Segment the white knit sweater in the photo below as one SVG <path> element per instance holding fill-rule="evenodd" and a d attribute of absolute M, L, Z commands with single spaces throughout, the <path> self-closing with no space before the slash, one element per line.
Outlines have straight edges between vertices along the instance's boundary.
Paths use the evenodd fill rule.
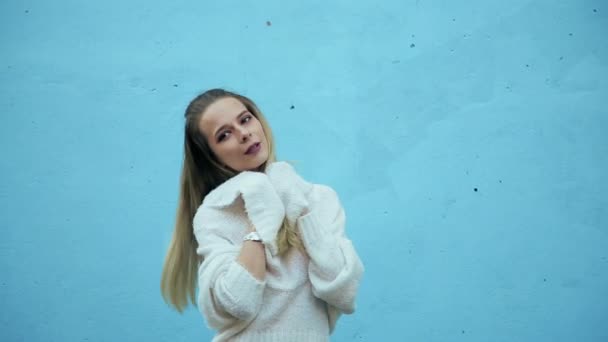
<path fill-rule="evenodd" d="M 355 310 L 355 298 L 364 267 L 351 242 L 345 234 L 345 214 L 336 192 L 328 186 L 305 182 L 286 162 L 275 162 L 268 168 L 266 173 L 245 171 L 228 180 L 208 194 L 197 211 L 193 221 L 194 233 L 198 243 L 197 254 L 203 257 L 198 274 L 198 306 L 209 327 L 218 332 L 212 341 L 328 341 L 341 314 L 352 314 Z M 242 239 L 251 223 L 264 241 L 266 257 L 266 276 L 263 282 L 256 279 L 236 260 L 242 246 Z M 293 247 L 282 259 L 277 255 L 276 236 L 284 218 L 294 221 L 307 253 L 302 253 Z M 297 214 L 298 199 L 290 200 L 290 193 L 295 193 L 304 193 L 309 213 L 303 216 Z"/>

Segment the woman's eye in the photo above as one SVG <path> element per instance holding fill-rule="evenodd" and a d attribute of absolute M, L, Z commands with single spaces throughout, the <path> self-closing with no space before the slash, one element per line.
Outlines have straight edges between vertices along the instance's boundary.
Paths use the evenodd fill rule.
<path fill-rule="evenodd" d="M 225 140 L 225 138 L 229 132 L 230 131 L 226 131 L 224 132 L 218 136 L 218 142 Z M 243 124 L 250 121 L 253 117 L 250 115 L 248 115 L 244 117 L 241 122 Z"/>
<path fill-rule="evenodd" d="M 218 141 L 220 141 L 220 142 L 226 138 L 224 138 L 227 134 L 227 132 L 224 132 L 219 136 Z"/>

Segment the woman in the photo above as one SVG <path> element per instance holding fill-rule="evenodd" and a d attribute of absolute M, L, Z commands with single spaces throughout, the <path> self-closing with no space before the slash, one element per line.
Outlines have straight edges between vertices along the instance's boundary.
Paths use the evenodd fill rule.
<path fill-rule="evenodd" d="M 218 331 L 213 341 L 328 341 L 341 314 L 352 314 L 355 309 L 355 297 L 364 268 L 352 244 L 345 234 L 345 213 L 336 192 L 328 186 L 310 183 L 301 178 L 290 164 L 276 161 L 271 129 L 257 106 L 247 97 L 220 89 L 212 89 L 196 97 L 185 110 L 185 152 L 175 230 L 164 264 L 161 283 L 163 299 L 180 312 L 190 303 L 197 305 L 210 328 Z M 195 292 L 198 285 L 199 292 L 195 303 Z"/>

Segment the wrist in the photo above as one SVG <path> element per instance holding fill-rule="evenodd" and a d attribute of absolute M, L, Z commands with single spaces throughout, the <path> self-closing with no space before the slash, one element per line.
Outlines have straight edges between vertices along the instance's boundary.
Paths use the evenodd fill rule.
<path fill-rule="evenodd" d="M 243 242 L 248 241 L 253 241 L 263 243 L 263 241 L 261 237 L 257 232 L 253 231 L 246 234 L 243 238 Z"/>

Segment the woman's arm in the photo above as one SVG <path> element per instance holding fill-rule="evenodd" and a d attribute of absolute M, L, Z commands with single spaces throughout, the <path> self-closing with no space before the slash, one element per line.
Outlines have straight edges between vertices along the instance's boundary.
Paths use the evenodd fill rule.
<path fill-rule="evenodd" d="M 310 258 L 308 270 L 309 276 L 313 289 L 313 294 L 329 304 L 330 322 L 332 317 L 337 317 L 336 312 L 353 313 L 355 308 L 355 297 L 363 270 L 363 265 L 356 252 L 351 242 L 344 233 L 345 217 L 343 209 L 336 192 L 330 187 L 323 185 L 314 185 L 301 178 L 292 166 L 285 162 L 275 162 L 267 168 L 268 177 L 284 205 L 286 217 L 289 223 L 295 223 L 299 228 L 299 233 L 305 248 Z"/>
<path fill-rule="evenodd" d="M 302 240 L 310 258 L 309 273 L 314 295 L 328 303 L 332 307 L 348 314 L 355 312 L 355 300 L 360 281 L 364 271 L 364 267 L 352 243 L 345 235 L 345 215 L 344 210 L 335 191 L 327 186 L 321 186 L 323 190 L 319 198 L 313 201 L 308 213 L 298 218 L 297 220 Z"/>
<path fill-rule="evenodd" d="M 257 314 L 261 306 L 263 293 L 266 284 L 265 280 L 260 280 L 244 265 L 238 260 L 241 254 L 247 256 L 247 251 L 253 247 L 246 243 L 239 247 L 235 245 L 220 235 L 205 231 L 205 235 L 200 238 L 200 243 L 196 253 L 203 256 L 203 261 L 199 267 L 198 276 L 199 291 L 198 298 L 199 309 L 208 321 L 210 326 L 216 329 L 221 329 L 233 324 L 236 320 L 251 321 Z"/>
<path fill-rule="evenodd" d="M 226 224 L 234 224 L 239 221 L 226 220 L 226 216 L 222 211 L 201 207 L 194 219 L 194 233 L 199 246 L 196 251 L 203 259 L 198 271 L 198 283 L 199 287 L 198 300 L 199 309 L 208 322 L 210 327 L 220 330 L 240 321 L 248 322 L 254 319 L 261 307 L 263 294 L 266 283 L 265 278 L 265 271 L 266 263 L 264 245 L 258 242 L 246 241 L 241 244 L 236 240 L 240 234 L 232 229 L 242 229 L 243 235 L 250 231 L 255 229 L 251 223 L 231 227 Z"/>
<path fill-rule="evenodd" d="M 242 172 L 211 192 L 199 208 L 193 220 L 194 234 L 198 243 L 197 254 L 203 257 L 198 273 L 199 287 L 199 308 L 208 321 L 210 326 L 218 330 L 231 325 L 237 320 L 249 322 L 255 318 L 261 306 L 265 285 L 266 249 L 273 250 L 273 241 L 284 217 L 284 209 L 280 199 L 269 182 L 265 174 L 250 172 Z M 243 200 L 246 220 L 234 220 L 240 215 L 229 209 L 239 196 Z M 248 241 L 240 241 L 249 229 L 258 231 L 265 244 Z"/>
<path fill-rule="evenodd" d="M 264 245 L 260 242 L 252 241 L 249 240 L 244 242 L 237 260 L 242 265 L 257 279 L 261 281 L 265 281 L 266 267 L 266 258 Z M 248 233 L 256 230 L 252 225 L 247 231 Z"/>

